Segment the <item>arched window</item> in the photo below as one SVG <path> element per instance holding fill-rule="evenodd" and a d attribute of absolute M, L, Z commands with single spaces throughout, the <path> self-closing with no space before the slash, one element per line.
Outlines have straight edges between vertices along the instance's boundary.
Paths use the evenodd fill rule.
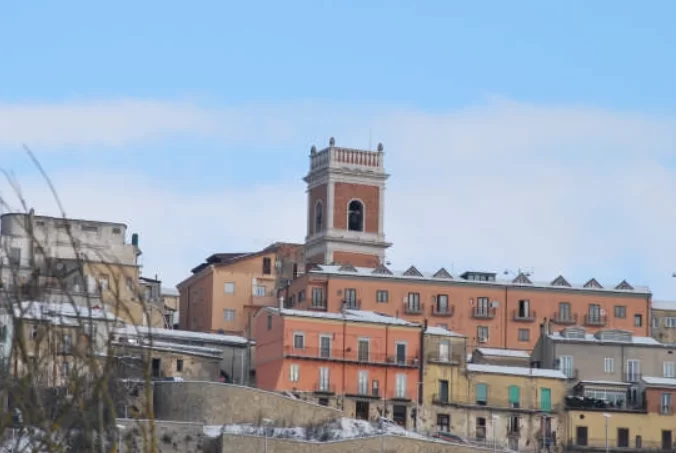
<path fill-rule="evenodd" d="M 348 206 L 348 231 L 364 231 L 364 207 L 361 201 L 356 200 L 352 200 Z"/>
<path fill-rule="evenodd" d="M 317 233 L 323 230 L 323 204 L 321 200 L 320 200 L 316 202 L 315 211 L 315 223 L 314 232 Z"/>

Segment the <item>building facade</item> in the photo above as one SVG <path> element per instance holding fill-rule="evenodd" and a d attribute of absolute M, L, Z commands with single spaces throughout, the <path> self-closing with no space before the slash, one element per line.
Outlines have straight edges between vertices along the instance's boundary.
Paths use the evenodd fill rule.
<path fill-rule="evenodd" d="M 676 302 L 662 301 L 652 300 L 651 329 L 651 336 L 657 340 L 664 343 L 676 344 Z"/>
<path fill-rule="evenodd" d="M 404 426 L 412 426 L 412 410 L 416 406 L 420 377 L 420 355 L 421 327 L 405 321 L 369 312 L 348 309 L 343 313 L 315 313 L 306 311 L 266 308 L 257 314 L 256 374 L 258 386 L 263 389 L 290 392 L 323 405 L 339 408 L 349 417 L 370 420 L 385 416 Z"/>
<path fill-rule="evenodd" d="M 232 253 L 212 255 L 203 263 L 192 270 L 192 275 L 177 286 L 179 291 L 180 329 L 205 332 L 221 332 L 255 338 L 253 315 L 262 307 L 279 305 L 277 294 L 279 289 L 287 286 L 291 280 L 302 271 L 302 246 L 294 244 L 276 243 L 258 252 L 252 253 Z"/>

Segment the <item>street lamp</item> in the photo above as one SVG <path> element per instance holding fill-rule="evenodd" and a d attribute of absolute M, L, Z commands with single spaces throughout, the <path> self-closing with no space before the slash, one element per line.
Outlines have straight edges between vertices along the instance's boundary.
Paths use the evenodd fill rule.
<path fill-rule="evenodd" d="M 120 424 L 117 424 L 116 426 L 118 430 L 117 434 L 118 440 L 118 445 L 117 449 L 118 453 L 121 453 L 122 451 L 122 438 L 121 431 L 125 429 L 125 426 Z"/>
<path fill-rule="evenodd" d="M 497 451 L 497 441 L 496 430 L 497 422 L 499 418 L 497 415 L 492 415 L 493 438 L 493 449 L 494 453 Z"/>
<path fill-rule="evenodd" d="M 610 452 L 609 451 L 608 434 L 608 430 L 609 418 L 611 418 L 611 414 L 605 413 L 603 415 L 605 419 L 605 447 L 606 453 Z"/>
<path fill-rule="evenodd" d="M 265 434 L 264 441 L 264 449 L 265 453 L 268 453 L 268 431 L 269 425 L 273 423 L 273 420 L 272 420 L 268 418 L 263 418 L 262 422 L 264 426 L 264 436 Z"/>

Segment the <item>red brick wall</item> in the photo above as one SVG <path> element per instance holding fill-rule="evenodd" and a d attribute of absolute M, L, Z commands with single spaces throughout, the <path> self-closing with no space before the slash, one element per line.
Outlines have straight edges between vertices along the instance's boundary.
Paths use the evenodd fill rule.
<path fill-rule="evenodd" d="M 359 199 L 364 203 L 365 215 L 365 232 L 373 233 L 377 233 L 379 228 L 379 203 L 380 199 L 379 188 L 375 186 L 345 183 L 335 183 L 334 198 L 334 228 L 343 230 L 347 229 L 347 217 L 348 203 L 353 199 Z"/>
<path fill-rule="evenodd" d="M 661 393 L 671 393 L 672 401 L 676 400 L 676 392 L 672 389 L 667 389 L 651 388 L 646 390 L 646 395 L 647 409 L 649 413 L 660 413 L 661 397 Z"/>
<path fill-rule="evenodd" d="M 357 267 L 361 267 L 374 268 L 378 266 L 378 257 L 374 255 L 356 253 L 344 252 L 340 252 L 336 251 L 333 255 L 333 261 L 337 264 L 351 264 Z"/>
<path fill-rule="evenodd" d="M 324 206 L 323 223 L 322 230 L 326 229 L 327 217 L 327 185 L 320 185 L 310 190 L 309 194 L 310 200 L 309 210 L 308 215 L 308 235 L 312 235 L 314 233 L 315 215 L 315 209 L 317 201 L 321 200 Z"/>

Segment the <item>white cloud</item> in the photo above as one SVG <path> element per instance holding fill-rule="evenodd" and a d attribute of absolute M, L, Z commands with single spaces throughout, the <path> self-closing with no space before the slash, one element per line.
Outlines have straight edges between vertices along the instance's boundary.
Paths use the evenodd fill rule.
<path fill-rule="evenodd" d="M 633 284 L 650 284 L 662 298 L 670 296 L 673 287 L 669 275 L 675 269 L 676 243 L 672 237 L 676 224 L 676 213 L 671 207 L 676 197 L 675 169 L 670 160 L 676 147 L 676 118 L 582 107 L 540 106 L 500 100 L 448 113 L 431 113 L 385 106 L 355 107 L 325 104 L 202 109 L 194 105 L 132 101 L 91 104 L 107 106 L 103 115 L 80 105 L 76 108 L 41 106 L 36 116 L 29 107 L 14 107 L 22 112 L 10 127 L 1 126 L 10 113 L 0 105 L 0 143 L 40 141 L 50 146 L 79 143 L 93 146 L 122 145 L 138 140 L 161 139 L 176 133 L 213 136 L 227 150 L 244 141 L 269 146 L 278 143 L 304 150 L 313 140 L 325 143 L 329 135 L 336 135 L 339 146 L 366 146 L 369 128 L 386 147 L 386 164 L 392 176 L 387 193 L 386 232 L 395 245 L 390 256 L 398 268 L 413 263 L 421 267 L 452 266 L 456 272 L 472 267 L 497 270 L 535 267 L 536 278 L 551 279 L 561 272 L 574 281 L 594 276 L 612 285 L 627 277 Z M 185 194 L 131 171 L 127 174 L 55 175 L 69 215 L 128 221 L 131 230 L 141 232 L 147 273 L 159 272 L 168 281 L 177 282 L 207 254 L 218 251 L 255 249 L 275 240 L 302 240 L 305 234 L 305 193 L 298 175 L 289 175 L 287 184 L 240 187 Z M 19 176 L 35 206 L 43 210 L 54 206 L 41 191 L 42 182 Z M 35 132 L 35 125 L 50 121 L 49 115 L 59 116 L 61 122 L 51 130 Z"/>

